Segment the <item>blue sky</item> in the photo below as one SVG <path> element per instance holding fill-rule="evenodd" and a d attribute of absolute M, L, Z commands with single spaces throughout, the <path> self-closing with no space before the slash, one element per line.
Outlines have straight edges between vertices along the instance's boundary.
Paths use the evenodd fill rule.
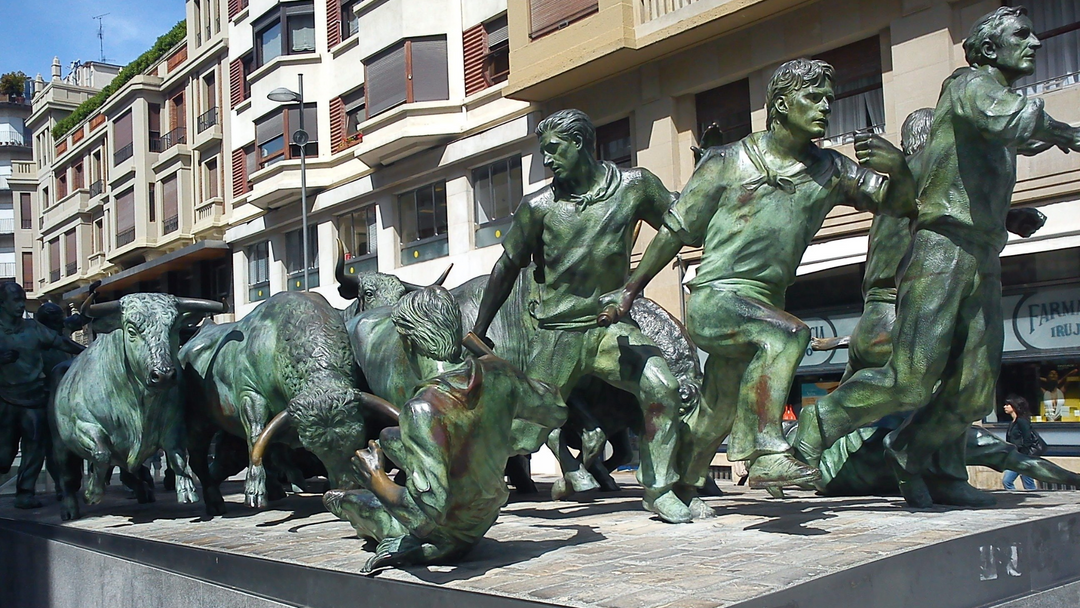
<path fill-rule="evenodd" d="M 99 59 L 98 21 L 91 18 L 109 12 L 103 19 L 105 56 L 109 63 L 124 65 L 151 47 L 155 40 L 185 16 L 185 1 L 179 0 L 0 0 L 0 69 L 0 73 L 20 70 L 32 77 L 39 72 L 48 81 L 53 56 L 59 56 L 65 76 L 72 61 L 77 60 L 87 61 Z"/>

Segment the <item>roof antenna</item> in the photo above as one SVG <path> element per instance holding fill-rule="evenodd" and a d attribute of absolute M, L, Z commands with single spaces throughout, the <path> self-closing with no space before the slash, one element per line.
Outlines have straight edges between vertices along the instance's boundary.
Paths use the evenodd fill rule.
<path fill-rule="evenodd" d="M 103 31 L 103 17 L 108 15 L 112 13 L 105 13 L 100 15 L 92 17 L 92 19 L 98 20 L 99 24 L 97 36 L 99 38 L 100 56 L 100 61 L 105 64 L 106 60 L 104 51 L 103 40 L 104 36 Z"/>

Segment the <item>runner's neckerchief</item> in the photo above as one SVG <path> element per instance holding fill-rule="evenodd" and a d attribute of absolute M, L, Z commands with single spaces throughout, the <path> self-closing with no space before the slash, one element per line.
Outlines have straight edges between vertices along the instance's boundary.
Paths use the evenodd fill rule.
<path fill-rule="evenodd" d="M 609 161 L 602 161 L 601 165 L 605 172 L 604 177 L 590 190 L 582 194 L 570 194 L 564 199 L 575 204 L 579 211 L 592 204 L 610 198 L 616 191 L 620 183 L 620 173 L 617 167 Z M 556 189 L 554 181 L 551 187 L 556 199 L 560 201 L 560 194 Z"/>

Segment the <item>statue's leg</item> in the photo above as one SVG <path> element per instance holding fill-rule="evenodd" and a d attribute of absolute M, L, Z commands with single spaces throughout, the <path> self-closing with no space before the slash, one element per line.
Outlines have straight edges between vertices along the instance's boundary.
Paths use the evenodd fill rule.
<path fill-rule="evenodd" d="M 136 473 L 129 472 L 126 468 L 120 467 L 120 476 L 123 484 L 133 489 L 138 503 L 142 504 L 155 502 L 153 490 L 146 482 L 145 478 L 141 472 L 146 467 L 141 465 Z"/>
<path fill-rule="evenodd" d="M 44 464 L 48 443 L 47 439 L 48 431 L 44 409 L 19 408 L 21 412 L 20 420 L 22 453 L 22 458 L 16 481 L 17 495 L 15 502 L 15 508 L 29 509 L 41 507 L 41 503 L 35 496 L 36 483 Z"/>
<path fill-rule="evenodd" d="M 193 473 L 199 480 L 202 487 L 207 515 L 212 516 L 224 514 L 226 510 L 224 500 L 220 490 L 220 481 L 211 474 L 209 463 L 209 455 L 214 432 L 204 421 L 189 420 L 187 437 L 188 455 L 188 463 Z"/>
<path fill-rule="evenodd" d="M 794 443 L 797 451 L 809 463 L 817 467 L 823 450 L 854 430 L 890 414 L 915 410 L 929 403 L 935 386 L 944 373 L 949 360 L 963 294 L 970 292 L 976 267 L 974 260 L 945 237 L 926 230 L 920 230 L 916 235 L 911 256 L 898 290 L 895 327 L 892 335 L 893 353 L 885 366 L 859 370 L 829 395 L 800 411 L 798 432 Z M 906 474 L 900 489 L 910 501 L 927 504 L 930 497 L 921 481 Z"/>
<path fill-rule="evenodd" d="M 250 507 L 257 508 L 265 508 L 268 503 L 266 492 L 266 473 L 265 468 L 262 464 L 256 465 L 250 463 L 250 457 L 256 441 L 270 419 L 266 400 L 260 395 L 254 391 L 244 390 L 240 399 L 239 414 L 243 425 L 247 432 L 247 445 L 249 460 L 249 465 L 245 482 L 245 504 Z"/>
<path fill-rule="evenodd" d="M 845 381 L 858 371 L 866 368 L 880 367 L 886 364 L 892 352 L 892 340 L 891 336 L 896 317 L 895 306 L 895 297 L 890 301 L 868 300 L 864 303 L 863 312 L 850 337 L 850 341 L 848 362 L 841 382 Z"/>
<path fill-rule="evenodd" d="M 98 504 L 102 499 L 107 483 L 107 477 L 111 470 L 111 455 L 106 438 L 99 426 L 81 423 L 76 423 L 76 436 L 83 438 L 84 444 L 89 444 L 89 472 L 84 497 L 88 505 Z"/>
<path fill-rule="evenodd" d="M 611 385 L 635 396 L 644 415 L 644 431 L 639 440 L 640 464 L 637 475 L 638 480 L 645 488 L 644 507 L 670 523 L 682 523 L 690 521 L 693 516 L 690 510 L 676 495 L 672 488 L 680 480 L 675 466 L 678 435 L 678 423 L 681 401 L 678 382 L 670 371 L 660 350 L 633 324 L 622 322 L 606 328 L 589 330 L 586 342 L 585 373 L 590 373 Z M 701 515 L 707 515 L 705 509 L 701 509 Z"/>
<path fill-rule="evenodd" d="M 1000 283 L 997 260 L 996 255 L 989 262 L 990 268 L 977 273 L 968 296 L 963 299 L 957 315 L 958 328 L 952 347 L 952 356 L 944 372 L 941 385 L 929 403 L 912 414 L 901 427 L 888 436 L 885 443 L 889 454 L 910 474 L 920 474 L 932 467 L 933 475 L 925 478 L 934 503 L 976 507 L 993 505 L 995 501 L 992 496 L 976 489 L 967 483 L 966 457 L 967 432 L 973 422 L 979 420 L 992 411 L 1004 340 L 1000 296 Z"/>
<path fill-rule="evenodd" d="M 18 452 L 19 443 L 21 432 L 21 423 L 18 408 L 6 403 L 0 402 L 0 474 L 8 473 Z"/>
<path fill-rule="evenodd" d="M 681 480 L 677 487 L 678 494 L 688 503 L 696 497 L 704 486 L 709 475 L 709 469 L 718 449 L 730 432 L 734 422 L 738 390 L 746 362 L 746 358 L 726 355 L 733 349 L 709 345 L 713 347 L 705 364 L 701 398 L 698 407 L 682 418 L 680 429 L 678 464 Z"/>
<path fill-rule="evenodd" d="M 374 494 L 367 490 L 331 490 L 323 494 L 323 502 L 327 509 L 336 516 L 349 522 L 355 529 L 359 537 L 373 540 L 378 543 L 387 538 L 405 535 L 410 532 L 390 514 Z"/>

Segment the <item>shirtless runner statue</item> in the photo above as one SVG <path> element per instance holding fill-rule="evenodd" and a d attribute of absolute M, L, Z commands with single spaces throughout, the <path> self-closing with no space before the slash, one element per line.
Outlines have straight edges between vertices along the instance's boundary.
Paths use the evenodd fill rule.
<path fill-rule="evenodd" d="M 885 365 L 856 372 L 829 395 L 801 412 L 795 447 L 815 467 L 823 450 L 855 429 L 891 413 L 915 411 L 904 423 L 885 438 L 886 455 L 908 505 L 924 508 L 936 503 L 966 506 L 992 505 L 995 499 L 968 484 L 965 463 L 966 429 L 993 409 L 1003 343 L 999 255 L 1007 239 L 1006 220 L 1015 183 L 1017 150 L 1032 140 L 1080 151 L 1080 131 L 1052 119 L 1043 111 L 1043 101 L 1012 91 L 1011 84 L 1034 71 L 1034 55 L 1040 44 L 1023 7 L 1003 7 L 979 20 L 963 44 L 969 66 L 952 73 L 943 86 L 924 153 L 926 171 L 920 180 L 919 209 L 910 250 L 899 281 L 891 356 Z"/>
<path fill-rule="evenodd" d="M 600 296 L 622 284 L 628 274 L 634 229 L 640 219 L 658 228 L 672 203 L 672 195 L 654 174 L 642 168 L 624 170 L 594 157 L 595 131 L 589 117 L 579 110 L 561 110 L 542 120 L 536 130 L 545 164 L 554 174 L 552 185 L 525 197 L 515 212 L 512 225 L 503 242 L 504 251 L 490 275 L 472 333 L 482 338 L 500 307 L 507 298 L 520 271 L 534 259 L 540 300 L 531 311 L 539 326 L 531 345 L 531 359 L 526 373 L 559 388 L 565 398 L 582 376 L 591 375 L 636 397 L 644 415 L 644 433 L 639 442 L 641 462 L 637 477 L 645 488 L 644 506 L 669 523 L 690 522 L 692 511 L 671 491 L 678 478 L 674 463 L 680 402 L 679 386 L 658 349 L 631 321 L 599 328 Z M 575 485 L 588 474 L 566 454 L 559 454 L 568 478 L 563 481 Z M 548 444 L 557 449 L 557 430 Z M 695 508 L 708 509 L 700 500 Z"/>
<path fill-rule="evenodd" d="M 914 181 L 901 153 L 876 136 L 859 134 L 855 149 L 861 164 L 887 175 L 867 170 L 837 152 L 818 148 L 812 141 L 825 135 L 833 99 L 833 68 L 820 60 L 797 59 L 778 67 L 767 90 L 768 130 L 751 134 L 739 142 L 708 150 L 624 289 L 604 296 L 605 312 L 616 318 L 623 316 L 638 293 L 685 245 L 705 247 L 697 274 L 689 284 L 691 294 L 687 309 L 688 330 L 696 344 L 708 353 L 701 405 L 688 418 L 680 442 L 680 497 L 689 503 L 704 483 L 713 455 L 729 432 L 728 459 L 749 461 L 750 487 L 766 488 L 813 482 L 821 476 L 817 469 L 795 459 L 781 429 L 781 416 L 796 369 L 811 336 L 806 324 L 784 311 L 784 299 L 805 249 L 831 209 L 839 204 L 901 216 L 914 213 Z"/>

